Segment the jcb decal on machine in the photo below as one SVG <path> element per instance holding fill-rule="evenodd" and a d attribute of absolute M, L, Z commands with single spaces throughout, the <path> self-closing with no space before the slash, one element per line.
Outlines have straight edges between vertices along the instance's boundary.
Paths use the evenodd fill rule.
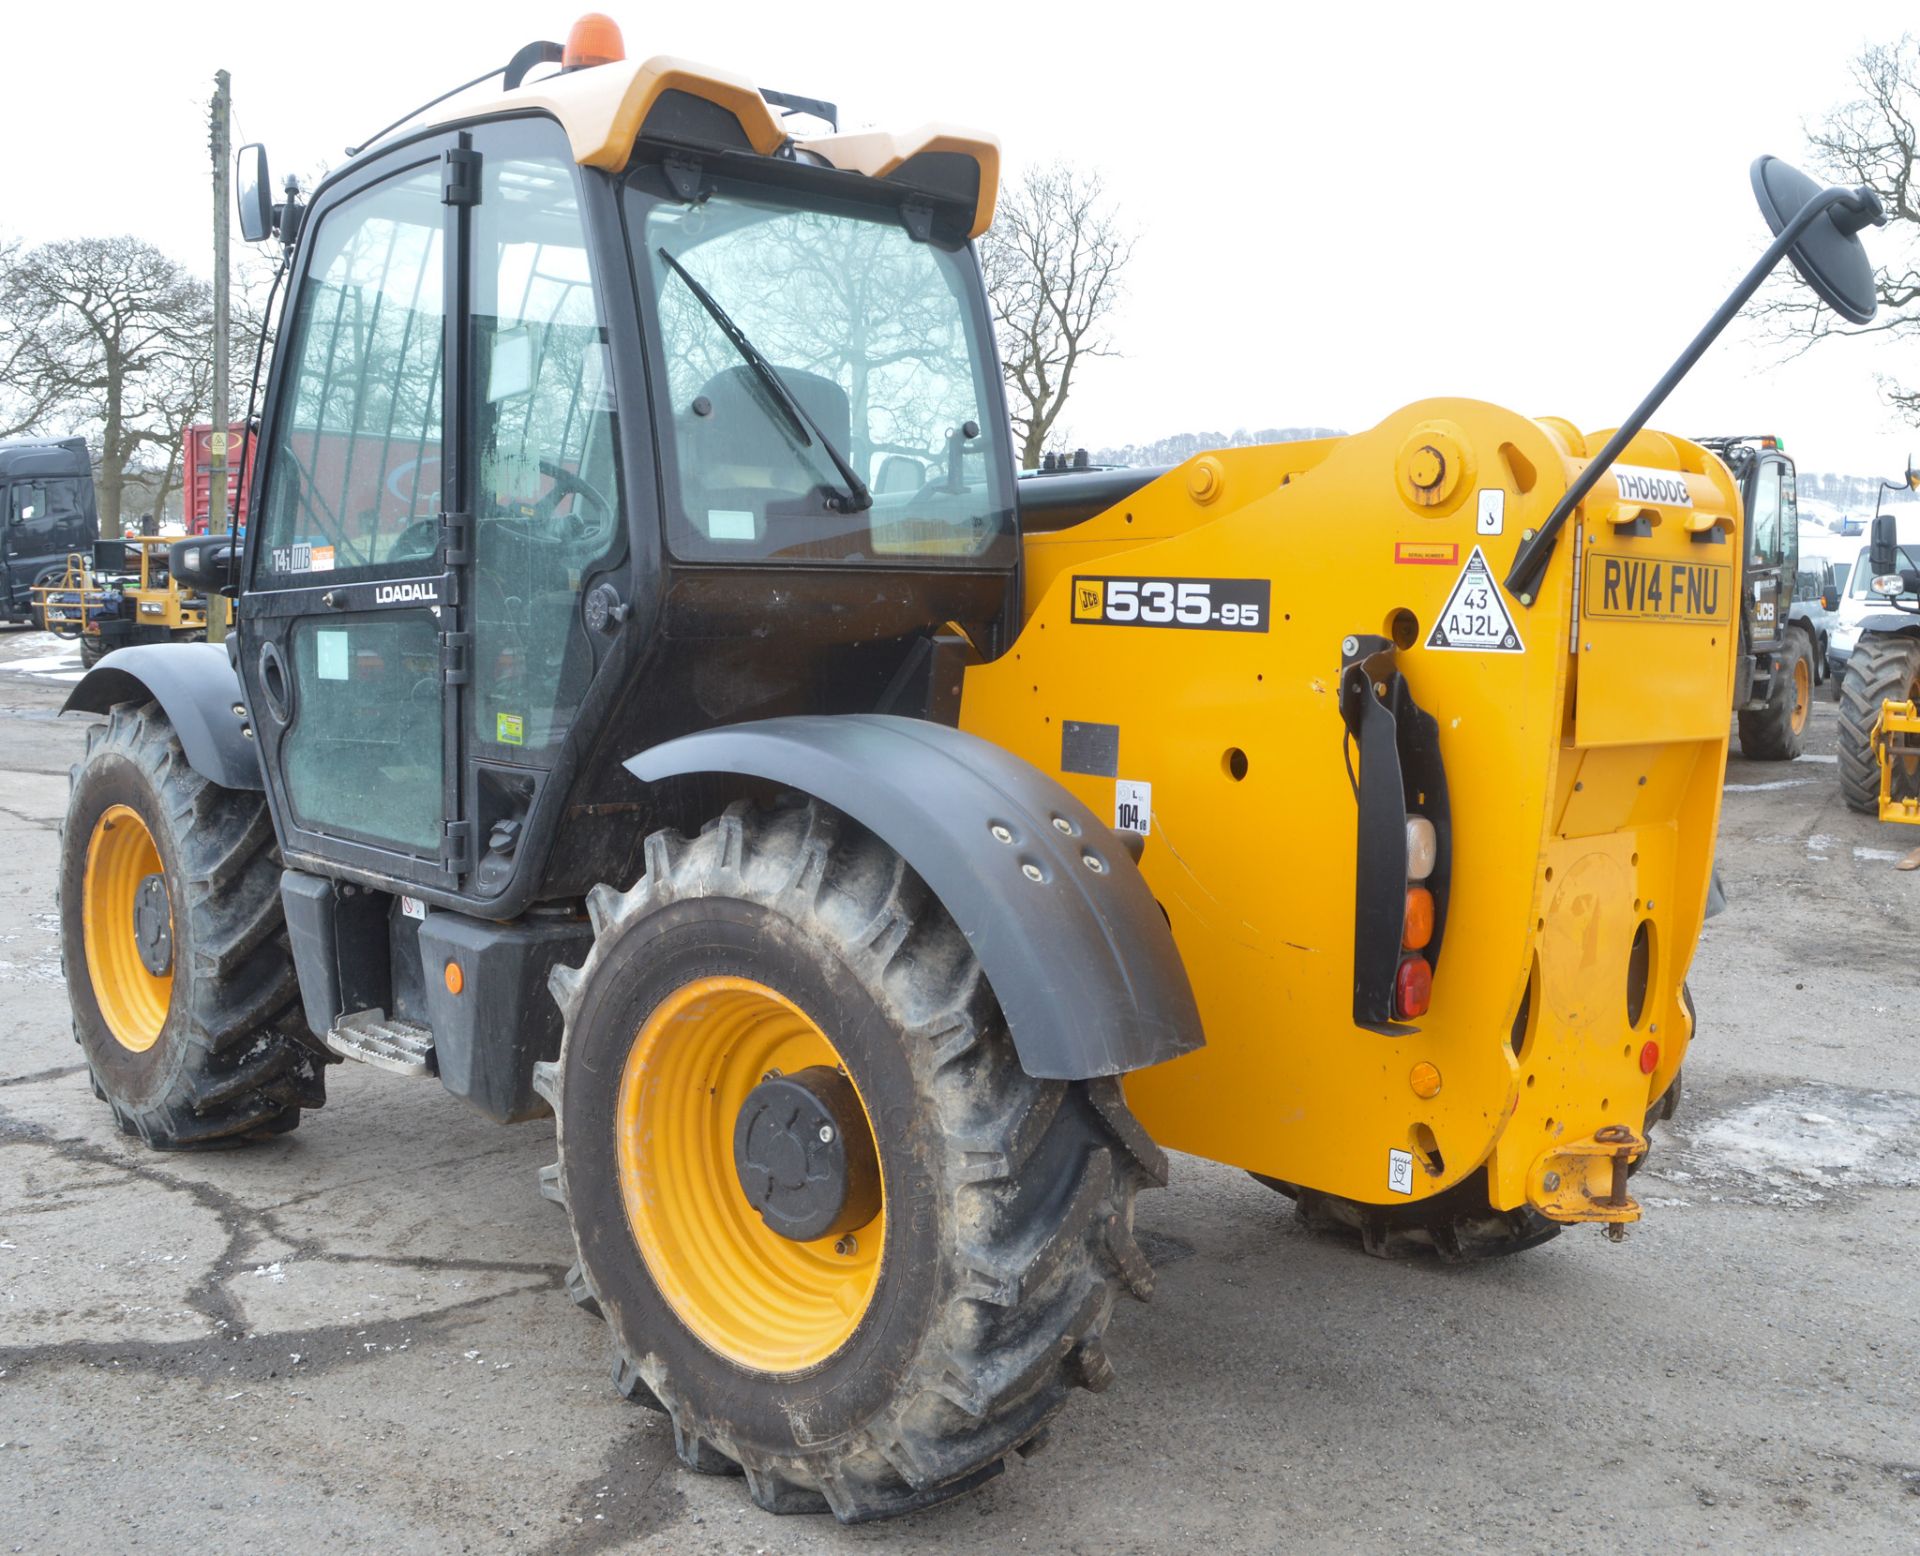
<path fill-rule="evenodd" d="M 1075 577 L 1072 581 L 1071 620 L 1075 623 L 1267 632 L 1270 597 L 1269 579 L 1165 579 L 1130 577 Z"/>
<path fill-rule="evenodd" d="M 1587 617 L 1659 622 L 1700 623 L 1724 620 L 1731 603 L 1731 567 L 1725 564 L 1680 562 L 1596 553 L 1586 559 L 1583 612 Z"/>

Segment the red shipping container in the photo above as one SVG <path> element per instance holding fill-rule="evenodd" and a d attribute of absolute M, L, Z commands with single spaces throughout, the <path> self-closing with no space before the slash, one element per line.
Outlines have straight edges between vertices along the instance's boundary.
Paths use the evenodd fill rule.
<path fill-rule="evenodd" d="M 208 533 L 212 476 L 212 424 L 196 424 L 186 429 L 185 458 L 184 508 L 186 529 L 189 534 Z M 247 497 L 251 481 L 255 439 L 248 438 L 244 468 L 238 456 L 243 429 L 236 423 L 231 429 L 227 450 L 228 476 L 228 509 L 230 528 L 237 531 L 244 527 L 248 510 Z"/>

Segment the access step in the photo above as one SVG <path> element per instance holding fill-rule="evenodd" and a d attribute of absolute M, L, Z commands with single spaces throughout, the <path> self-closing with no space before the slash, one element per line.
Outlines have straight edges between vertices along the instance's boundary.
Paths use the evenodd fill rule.
<path fill-rule="evenodd" d="M 390 1017 L 377 1008 L 342 1015 L 325 1037 L 326 1045 L 340 1056 L 405 1076 L 428 1076 L 437 1072 L 432 1029 L 400 1017 Z"/>

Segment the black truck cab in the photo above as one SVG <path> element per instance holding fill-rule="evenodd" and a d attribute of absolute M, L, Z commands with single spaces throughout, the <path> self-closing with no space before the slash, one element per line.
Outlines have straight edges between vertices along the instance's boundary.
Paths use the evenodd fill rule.
<path fill-rule="evenodd" d="M 99 531 L 89 453 L 82 437 L 18 439 L 0 442 L 0 620 L 31 621 L 33 586 L 60 574 L 68 554 L 90 551 Z"/>

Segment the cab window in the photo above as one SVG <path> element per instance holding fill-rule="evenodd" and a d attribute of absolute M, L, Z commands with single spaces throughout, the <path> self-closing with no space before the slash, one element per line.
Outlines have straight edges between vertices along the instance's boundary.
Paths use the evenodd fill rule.
<path fill-rule="evenodd" d="M 771 187 L 721 179 L 697 205 L 675 197 L 658 168 L 641 168 L 628 181 L 629 238 L 649 318 L 671 546 L 684 559 L 1003 567 L 1011 564 L 1014 546 L 1010 449 L 998 405 L 994 360 L 975 261 L 966 246 L 914 240 L 896 209 L 811 197 L 807 204 Z"/>
<path fill-rule="evenodd" d="M 410 565 L 409 571 L 435 571 L 442 429 L 444 248 L 440 169 L 437 162 L 344 200 L 322 218 L 290 331 L 291 366 L 264 502 L 256 571 L 281 586 L 321 580 L 296 576 Z"/>
<path fill-rule="evenodd" d="M 1755 477 L 1753 505 L 1748 524 L 1749 548 L 1754 564 L 1761 565 L 1779 561 L 1781 552 L 1782 505 L 1781 466 L 1776 460 L 1762 460 Z"/>

